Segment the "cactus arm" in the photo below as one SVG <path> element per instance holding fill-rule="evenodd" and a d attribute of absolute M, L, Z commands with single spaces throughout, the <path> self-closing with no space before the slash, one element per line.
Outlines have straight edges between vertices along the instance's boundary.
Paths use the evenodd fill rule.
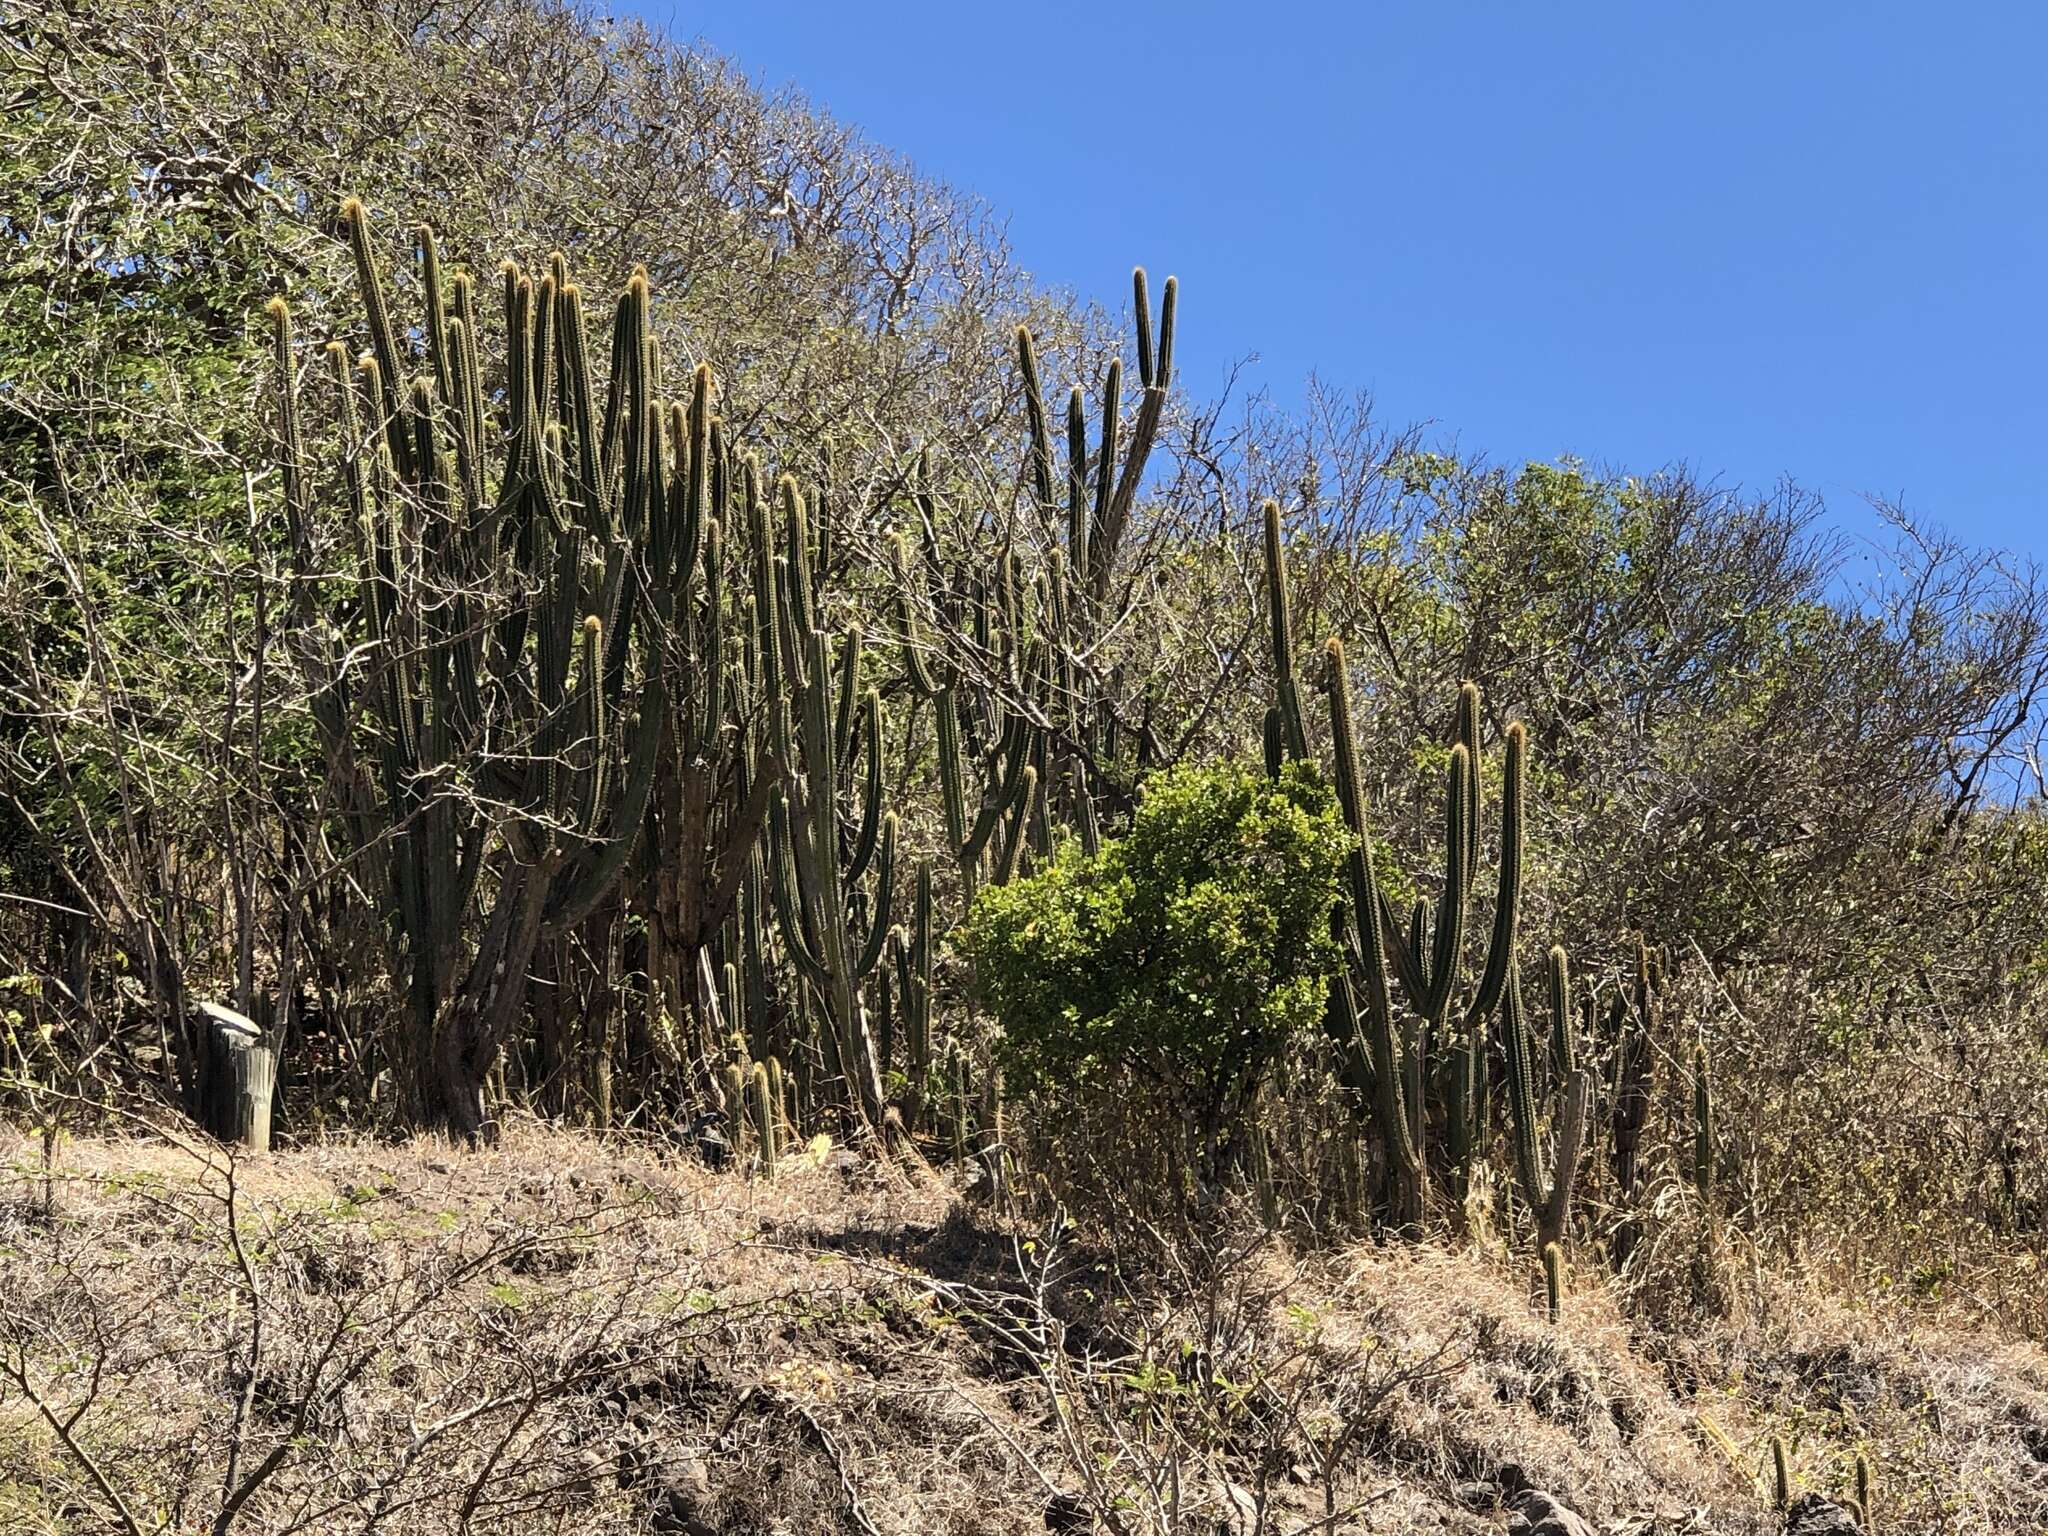
<path fill-rule="evenodd" d="M 1003 767 L 996 795 L 984 803 L 960 851 L 962 863 L 971 863 L 977 860 L 1005 814 L 1011 809 L 1022 788 L 1022 774 L 1030 756 L 1030 726 L 1019 714 L 1011 718 L 1005 730 L 1005 741 L 998 751 Z"/>
<path fill-rule="evenodd" d="M 879 695 L 871 688 L 863 700 L 861 711 L 865 741 L 865 781 L 861 798 L 861 817 L 852 854 L 845 875 L 848 885 L 856 882 L 863 876 L 875 851 L 877 829 L 881 820 L 880 809 L 883 796 L 882 778 L 883 760 Z"/>
<path fill-rule="evenodd" d="M 1524 811 L 1526 730 L 1519 720 L 1508 728 L 1503 797 L 1502 841 L 1494 922 L 1484 971 L 1469 1018 L 1476 1023 L 1483 1022 L 1498 1004 L 1511 965 L 1519 920 L 1525 835 Z"/>
<path fill-rule="evenodd" d="M 1533 1212 L 1542 1208 L 1546 1196 L 1538 1142 L 1537 1114 L 1532 1067 L 1533 1060 L 1520 992 L 1518 968 L 1511 970 L 1502 1005 L 1503 1034 L 1515 1175 L 1523 1197 Z"/>
<path fill-rule="evenodd" d="M 361 201 L 350 196 L 341 205 L 341 215 L 356 268 L 371 337 L 372 353 L 377 363 L 379 388 L 371 397 L 380 414 L 395 470 L 403 481 L 413 478 L 412 445 L 406 427 L 399 390 L 402 377 L 402 361 L 372 244 L 367 213 Z"/>
<path fill-rule="evenodd" d="M 655 778 L 667 711 L 667 696 L 658 678 L 651 678 L 645 687 L 640 704 L 641 714 L 630 755 L 624 791 L 611 815 L 611 834 L 598 853 L 572 879 L 552 918 L 556 928 L 570 927 L 587 917 L 612 889 L 640 840 Z"/>
<path fill-rule="evenodd" d="M 795 842 L 786 796 L 778 786 L 771 795 L 769 823 L 769 884 L 771 900 L 793 960 L 814 985 L 823 985 L 825 966 L 817 927 L 797 885 Z"/>
<path fill-rule="evenodd" d="M 1088 460 L 1085 392 L 1077 385 L 1070 391 L 1067 420 L 1067 477 L 1068 559 L 1081 592 L 1086 593 L 1090 567 L 1092 535 L 1089 522 L 1087 475 Z"/>
<path fill-rule="evenodd" d="M 1023 386 L 1028 432 L 1029 455 L 1032 483 L 1038 508 L 1042 511 L 1051 506 L 1053 499 L 1050 443 L 1044 401 L 1032 338 L 1028 328 L 1019 325 L 1015 335 L 1019 372 Z"/>
<path fill-rule="evenodd" d="M 1437 908 L 1433 948 L 1429 966 L 1430 988 L 1419 1011 L 1433 1026 L 1441 1024 L 1455 992 L 1459 958 L 1462 951 L 1471 876 L 1468 828 L 1471 759 L 1462 741 L 1452 747 L 1446 803 L 1446 859 L 1443 891 Z"/>
<path fill-rule="evenodd" d="M 1546 958 L 1547 988 L 1551 1026 L 1549 1039 L 1552 1080 L 1561 1084 L 1569 1081 L 1575 1069 L 1576 1051 L 1574 1039 L 1568 960 L 1562 946 L 1553 946 Z"/>
<path fill-rule="evenodd" d="M 1025 840 L 1025 829 L 1032 816 L 1038 800 L 1038 773 L 1036 767 L 1028 764 L 1024 767 L 1014 809 L 992 879 L 994 885 L 1007 885 L 1017 876 Z"/>
<path fill-rule="evenodd" d="M 1351 1030 L 1364 1035 L 1371 1058 L 1383 1149 L 1396 1176 L 1401 1220 L 1413 1223 L 1421 1215 L 1420 1098 L 1403 1080 L 1413 1083 L 1412 1072 L 1405 1074 L 1394 1026 L 1377 892 L 1372 882 L 1370 830 L 1365 815 L 1352 720 L 1348 673 L 1341 641 L 1332 636 L 1326 647 L 1326 676 L 1339 798 L 1354 842 L 1346 858 L 1352 892 L 1351 911 L 1365 987 L 1365 1016 L 1360 1029 L 1349 979 L 1342 980 L 1336 992 L 1341 1017 L 1348 1012 Z"/>
<path fill-rule="evenodd" d="M 1382 931 L 1389 959 L 1406 996 L 1418 1007 L 1429 992 L 1429 976 L 1426 963 L 1431 909 L 1427 901 L 1418 898 L 1411 908 L 1405 927 L 1385 893 L 1376 889 Z"/>
<path fill-rule="evenodd" d="M 854 968 L 855 975 L 863 979 L 874 973 L 881 957 L 888 931 L 896 878 L 898 818 L 892 810 L 883 820 L 880 841 L 880 861 L 870 930 L 861 943 Z"/>
<path fill-rule="evenodd" d="M 850 627 L 841 648 L 839 688 L 832 735 L 834 758 L 837 763 L 851 762 L 854 731 L 861 699 L 859 678 L 863 646 L 862 632 L 857 625 Z"/>
<path fill-rule="evenodd" d="M 1158 433 L 1172 377 L 1173 336 L 1177 306 L 1177 280 L 1169 276 L 1164 286 L 1160 313 L 1159 338 L 1153 360 L 1152 377 L 1142 380 L 1144 387 L 1138 416 L 1124 453 L 1124 463 L 1106 512 L 1098 513 L 1097 522 L 1101 532 L 1094 555 L 1097 597 L 1106 594 L 1114 556 Z M 1114 455 L 1114 435 L 1105 431 L 1104 455 Z"/>
<path fill-rule="evenodd" d="M 1275 677 L 1276 705 L 1281 744 L 1288 760 L 1304 760 L 1307 756 L 1306 736 L 1295 674 L 1292 623 L 1280 508 L 1277 502 L 1268 498 L 1262 506 L 1263 542 L 1271 651 Z"/>
<path fill-rule="evenodd" d="M 912 597 L 912 575 L 901 535 L 892 531 L 887 538 L 892 567 L 897 583 L 895 605 L 900 633 L 899 646 L 907 676 L 918 696 L 932 698 L 942 690 L 939 680 L 931 669 Z"/>
<path fill-rule="evenodd" d="M 1099 563 L 1114 550 L 1109 537 L 1112 499 L 1114 495 L 1119 436 L 1122 387 L 1122 365 L 1120 359 L 1112 358 L 1106 371 L 1100 405 L 1099 441 L 1095 461 L 1096 476 L 1092 523 L 1103 534 L 1093 555 Z M 1106 588 L 1107 570 L 1096 570 L 1098 597 Z"/>

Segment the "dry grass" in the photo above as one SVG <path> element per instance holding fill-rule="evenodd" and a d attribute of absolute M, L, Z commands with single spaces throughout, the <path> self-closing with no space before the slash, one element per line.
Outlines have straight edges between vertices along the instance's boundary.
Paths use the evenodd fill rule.
<path fill-rule="evenodd" d="M 1511 1464 L 1606 1531 L 1735 1533 L 1775 1528 L 1766 1490 L 1769 1436 L 1783 1435 L 1803 1486 L 1842 1491 L 1859 1450 L 1876 1466 L 1880 1530 L 1966 1533 L 2048 1529 L 2048 1362 L 2039 1348 L 1924 1309 L 1854 1309 L 1725 1257 L 1728 1316 L 1689 1324 L 1686 1307 L 1622 1306 L 1590 1264 L 1574 1272 L 1561 1327 L 1546 1323 L 1519 1268 L 1484 1253 L 1369 1245 L 1302 1257 L 1255 1237 L 1134 1261 L 1139 1245 L 999 1223 L 935 1177 L 841 1159 L 765 1181 L 531 1128 L 476 1156 L 432 1144 L 317 1146 L 231 1166 L 149 1138 L 66 1143 L 46 1192 L 32 1140 L 0 1136 L 0 1487 L 0 1528 L 12 1531 L 204 1530 L 261 1468 L 228 1528 L 237 1531 L 915 1532 L 922 1536 L 1090 1528 L 1139 1532 L 1499 1531 Z"/>

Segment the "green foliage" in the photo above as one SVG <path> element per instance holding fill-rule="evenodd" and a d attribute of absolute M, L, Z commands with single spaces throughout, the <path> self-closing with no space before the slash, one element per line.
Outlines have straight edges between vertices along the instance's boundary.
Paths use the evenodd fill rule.
<path fill-rule="evenodd" d="M 1229 762 L 1164 771 L 1150 778 L 1127 836 L 1108 839 L 1092 857 L 1073 845 L 1037 874 L 981 892 L 958 942 L 973 964 L 980 991 L 1003 1027 L 1002 1061 L 1013 1087 L 1067 1091 L 1132 1073 L 1166 1085 L 1187 1114 L 1208 1117 L 1243 1103 L 1280 1049 L 1318 1022 L 1339 952 L 1329 927 L 1349 838 L 1331 792 L 1309 765 L 1289 764 L 1271 779 L 1247 764 Z"/>

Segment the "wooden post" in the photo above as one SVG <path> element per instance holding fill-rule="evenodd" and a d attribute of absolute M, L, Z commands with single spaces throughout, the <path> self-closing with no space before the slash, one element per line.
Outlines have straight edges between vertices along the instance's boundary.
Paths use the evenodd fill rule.
<path fill-rule="evenodd" d="M 215 1003 L 196 1004 L 200 1019 L 199 1117 L 204 1128 L 221 1141 L 238 1144 L 247 1150 L 260 1152 L 269 1150 L 272 1106 L 277 1066 L 275 1047 L 265 1042 L 260 1028 L 244 1015 Z"/>

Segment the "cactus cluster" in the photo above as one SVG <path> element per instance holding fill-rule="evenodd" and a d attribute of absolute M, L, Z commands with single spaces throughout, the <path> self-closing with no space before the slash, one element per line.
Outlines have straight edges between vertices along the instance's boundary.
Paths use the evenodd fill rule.
<path fill-rule="evenodd" d="M 1480 691 L 1467 682 L 1457 696 L 1446 776 L 1442 864 L 1434 895 L 1398 913 L 1378 878 L 1346 653 L 1340 637 L 1325 642 L 1323 682 L 1337 789 L 1354 842 L 1349 858 L 1350 900 L 1339 924 L 1350 964 L 1332 987 L 1329 1020 L 1344 1074 L 1380 1154 L 1386 1211 L 1398 1226 L 1420 1222 L 1438 1184 L 1453 1199 L 1465 1199 L 1493 1139 L 1492 1105 L 1504 1100 L 1514 1184 L 1529 1212 L 1538 1253 L 1546 1255 L 1569 1236 L 1572 1198 L 1599 1102 L 1612 1135 L 1614 1172 L 1625 1209 L 1639 1184 L 1639 1144 L 1650 1100 L 1651 1045 L 1665 963 L 1641 943 L 1632 998 L 1615 991 L 1605 1050 L 1588 1051 L 1577 1022 L 1595 1017 L 1591 992 L 1575 1003 L 1567 956 L 1555 947 L 1546 958 L 1547 1039 L 1539 1040 L 1527 1014 L 1517 953 L 1525 847 L 1528 734 L 1518 721 L 1503 729 L 1498 859 L 1484 944 L 1472 940 L 1484 812 Z M 1264 567 L 1273 691 L 1264 731 L 1268 771 L 1314 752 L 1301 700 L 1284 526 L 1277 503 L 1262 507 Z M 1712 1160 L 1711 1092 L 1703 1050 L 1695 1074 L 1696 1160 L 1701 1197 L 1710 1199 Z"/>
<path fill-rule="evenodd" d="M 1128 412 L 1120 363 L 1105 369 L 1092 443 L 1085 394 L 1069 401 L 1064 509 L 1032 337 L 1018 333 L 1032 491 L 1048 543 L 1028 578 L 1007 530 L 993 560 L 940 560 L 935 467 L 921 455 L 895 501 L 838 506 L 827 476 L 767 475 L 722 423 L 708 366 L 668 385 L 645 272 L 635 270 L 611 308 L 608 348 L 563 257 L 501 268 L 503 346 L 485 345 L 477 283 L 416 231 L 418 317 L 399 318 L 367 211 L 350 199 L 338 224 L 358 275 L 360 334 L 326 344 L 331 385 L 317 414 L 303 408 L 289 309 L 272 305 L 284 503 L 302 621 L 293 634 L 352 839 L 385 898 L 410 1023 L 388 1045 L 423 1114 L 472 1137 L 491 1131 L 489 1083 L 610 1122 L 620 1065 L 642 1095 L 717 1098 L 728 1033 L 771 1073 L 786 1058 L 798 1099 L 833 1105 L 854 1128 L 922 1127 L 950 1057 L 934 1026 L 935 868 L 918 860 L 913 884 L 885 787 L 885 755 L 911 746 L 921 709 L 935 722 L 938 799 L 965 900 L 1050 852 L 1059 823 L 1093 843 L 1103 796 L 1127 809 L 1130 783 L 1109 771 L 1135 739 L 1108 703 L 1088 640 L 1116 621 L 1118 554 L 1159 431 L 1172 372 L 1174 283 L 1154 320 L 1145 274 L 1134 275 L 1138 392 Z M 865 531 L 908 507 L 916 554 L 896 539 L 901 625 L 890 652 L 871 652 L 827 588 Z M 982 1071 L 980 1103 L 951 1117 L 1000 1143 L 1000 1081 Z M 346 546 L 327 535 L 318 503 L 327 483 L 344 488 Z M 640 1027 L 621 1024 L 616 998 L 639 987 Z M 333 474 L 314 472 L 313 441 L 331 444 Z M 878 660 L 901 653 L 901 682 Z M 751 1079 L 725 1098 L 759 1098 Z"/>
<path fill-rule="evenodd" d="M 1508 991 L 1520 903 L 1525 735 L 1518 722 L 1508 728 L 1498 884 L 1489 936 L 1474 982 L 1466 969 L 1467 921 L 1478 857 L 1482 794 L 1477 764 L 1479 699 L 1475 687 L 1461 689 L 1447 783 L 1444 867 L 1437 904 L 1416 900 L 1403 927 L 1371 872 L 1372 847 L 1354 730 L 1348 669 L 1340 639 L 1327 642 L 1326 688 L 1337 767 L 1337 788 L 1353 838 L 1348 945 L 1355 971 L 1333 988 L 1338 1036 L 1356 1052 L 1353 1080 L 1372 1084 L 1378 1138 L 1393 1178 L 1396 1211 L 1404 1224 L 1420 1220 L 1431 1170 L 1427 1134 L 1432 1093 L 1444 1105 L 1444 1172 L 1461 1197 L 1486 1133 L 1490 1023 Z M 1397 1018 L 1389 978 L 1398 977 L 1408 1006 Z"/>
<path fill-rule="evenodd" d="M 535 948 L 587 919 L 610 898 L 642 838 L 659 784 L 715 770 L 726 725 L 718 663 L 718 444 L 708 369 L 695 371 L 687 404 L 666 402 L 645 274 L 636 272 L 614 307 L 607 390 L 595 386 L 583 298 L 558 254 L 536 278 L 508 263 L 501 273 L 506 342 L 500 407 L 487 406 L 473 281 L 445 275 L 431 231 L 418 231 L 424 357 L 394 323 L 366 210 L 352 199 L 341 210 L 363 297 L 368 347 L 358 360 L 340 338 L 327 343 L 339 476 L 347 503 L 352 581 L 334 584 L 310 529 L 311 495 L 287 309 L 273 303 L 282 450 L 301 589 L 353 588 L 327 605 L 338 643 L 305 648 L 330 763 L 371 765 L 349 807 L 349 829 L 390 892 L 389 917 L 411 1004 L 410 1070 L 421 1099 L 464 1136 L 488 1129 L 482 1084 L 520 1013 Z M 752 807 L 704 786 L 699 863 L 715 868 L 753 840 Z M 465 915 L 481 901 L 490 913 L 473 948 Z"/>
<path fill-rule="evenodd" d="M 970 1013 L 951 1031 L 936 1022 L 940 907 L 1017 878 L 1069 835 L 1091 850 L 1133 803 L 1135 776 L 1164 756 L 1147 723 L 1121 715 L 1112 639 L 1143 599 L 1119 587 L 1120 556 L 1171 386 L 1176 286 L 1168 280 L 1155 322 L 1146 274 L 1135 273 L 1137 404 L 1127 412 L 1121 363 L 1068 395 L 1063 435 L 1045 405 L 1041 354 L 1028 330 L 1014 337 L 1025 415 L 1023 518 L 983 517 L 962 556 L 945 555 L 946 468 L 923 453 L 872 503 L 848 503 L 816 469 L 772 475 L 728 430 L 708 365 L 668 381 L 644 271 L 629 276 L 599 342 L 565 258 L 499 269 L 503 347 L 484 345 L 477 283 L 416 232 L 418 317 L 397 319 L 367 213 L 351 200 L 340 220 L 361 288 L 361 334 L 327 341 L 322 410 L 306 408 L 289 309 L 271 306 L 287 539 L 297 565 L 295 639 L 349 835 L 384 903 L 411 1024 L 389 1064 L 432 1115 L 467 1137 L 489 1133 L 491 1094 L 577 1085 L 599 1124 L 635 1111 L 615 1103 L 622 1066 L 642 1096 L 727 1104 L 772 1172 L 784 1137 L 814 1114 L 852 1133 L 932 1135 L 1003 1182 L 1002 1083 Z M 1335 1207 L 1356 1216 L 1376 1203 L 1401 1227 L 1486 1188 L 1477 1168 L 1503 1138 L 1540 1254 L 1562 1248 L 1596 1094 L 1610 1135 L 1617 1209 L 1627 1212 L 1639 1186 L 1663 962 L 1641 945 L 1632 995 L 1617 993 L 1606 1039 L 1582 1038 L 1563 951 L 1548 960 L 1547 1040 L 1526 1009 L 1519 963 L 1529 739 L 1513 721 L 1486 744 L 1480 690 L 1465 683 L 1452 711 L 1439 865 L 1427 897 L 1399 911 L 1380 882 L 1345 648 L 1329 638 L 1320 674 L 1338 796 L 1352 837 L 1328 1025 L 1375 1157 L 1341 1141 Z M 1306 715 L 1280 507 L 1261 509 L 1273 684 L 1264 742 L 1271 771 L 1322 750 Z M 894 632 L 871 646 L 834 585 L 874 537 L 894 584 Z M 1705 1052 L 1692 1071 L 1695 1189 L 1711 1209 L 1715 1131 Z M 939 823 L 919 848 L 889 799 L 914 773 L 929 772 Z M 643 985 L 656 1026 L 626 1028 L 609 999 Z M 1281 1209 L 1271 1143 L 1259 1138 L 1261 1200 Z M 1487 745 L 1501 766 L 1497 841 L 1487 826 Z M 317 502 L 331 483 L 345 502 L 339 541 L 323 526 Z M 330 444 L 332 473 L 314 472 L 314 440 Z"/>
<path fill-rule="evenodd" d="M 776 753 L 789 768 L 772 798 L 768 840 L 769 884 L 784 944 L 822 1018 L 827 1067 L 848 1086 L 850 1107 L 869 1128 L 880 1131 L 886 1124 L 882 1067 L 868 1016 L 866 987 L 878 974 L 890 925 L 897 860 L 898 816 L 883 809 L 883 718 L 877 691 L 861 686 L 863 638 L 859 627 L 847 627 L 834 648 L 826 633 L 814 574 L 827 552 L 814 545 L 804 495 L 792 477 L 784 476 L 778 486 L 782 533 L 779 545 L 766 508 L 756 503 L 755 511 L 755 647 L 769 697 Z"/>

